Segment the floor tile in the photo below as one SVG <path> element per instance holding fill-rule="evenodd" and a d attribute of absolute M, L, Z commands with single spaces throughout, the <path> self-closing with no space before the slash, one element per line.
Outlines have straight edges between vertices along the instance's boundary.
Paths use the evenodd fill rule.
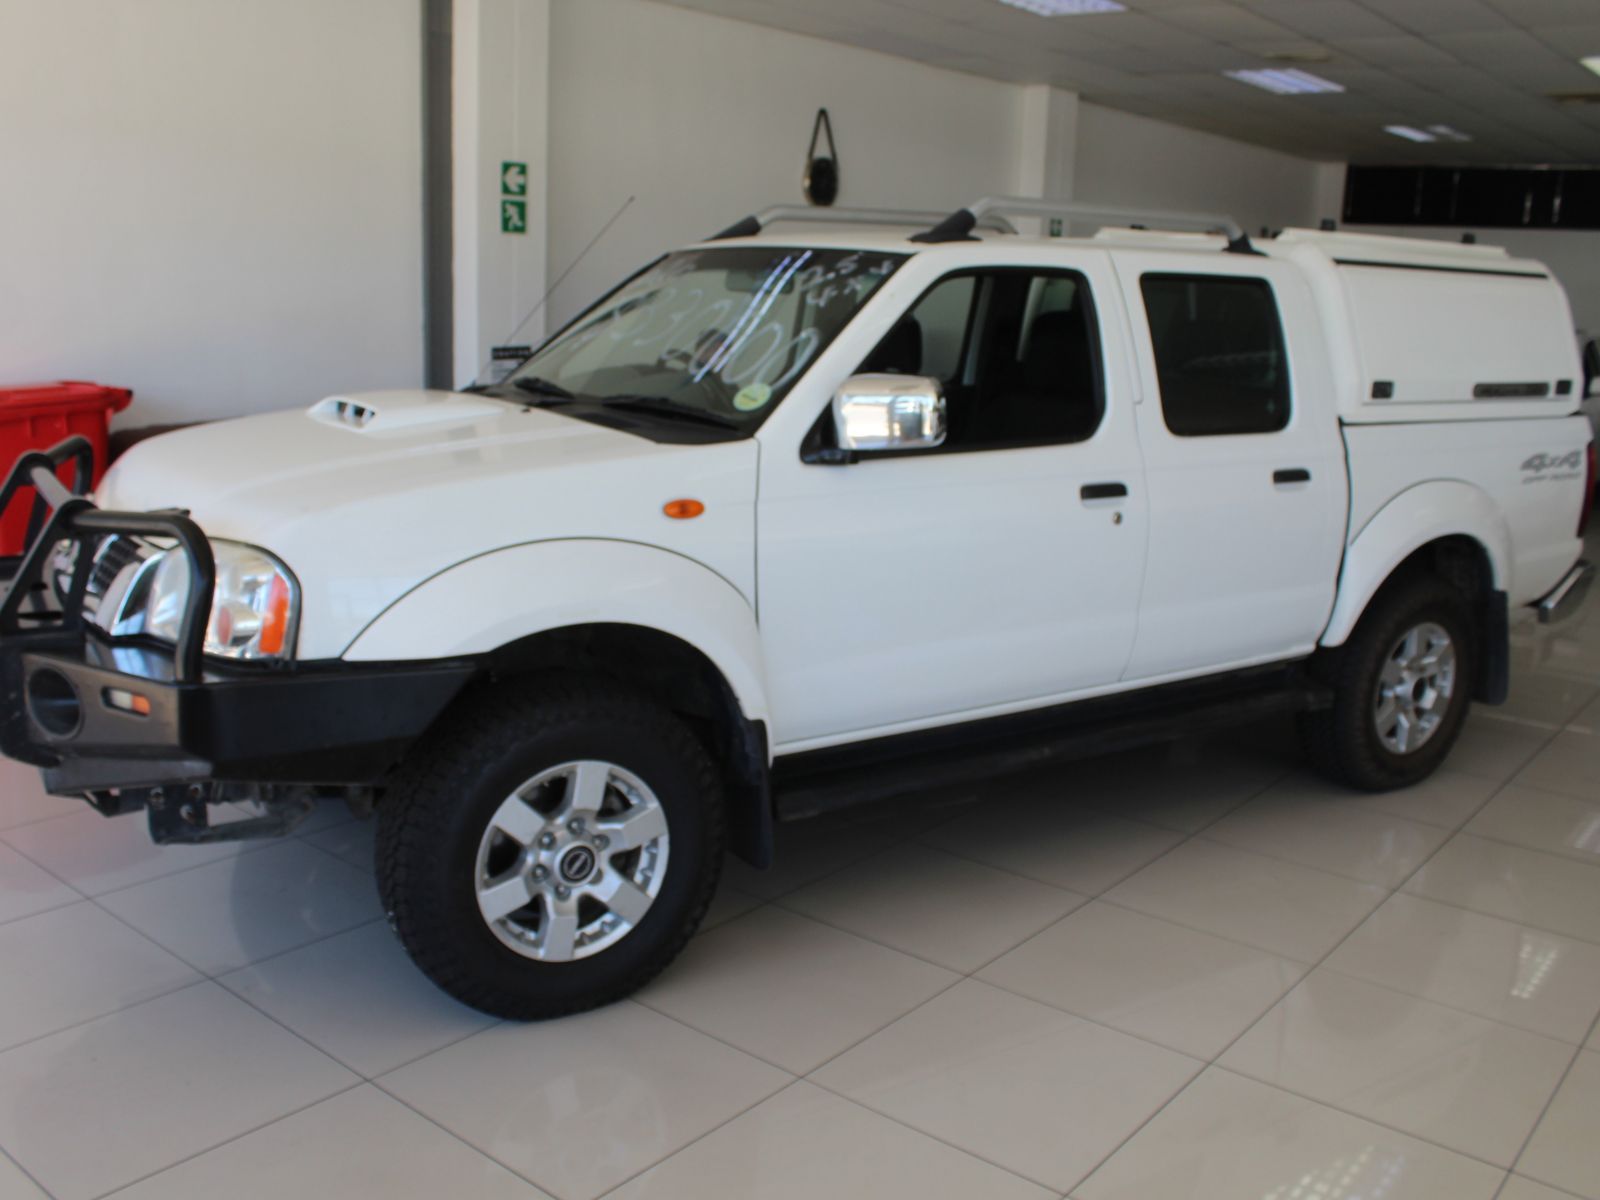
<path fill-rule="evenodd" d="M 1107 893 L 1106 898 L 1114 903 L 1302 961 L 1317 961 L 1378 905 L 1386 894 L 1382 888 L 1198 838 L 1187 842 Z"/>
<path fill-rule="evenodd" d="M 1303 789 L 1296 783 L 1279 783 L 1204 830 L 1203 837 L 1332 873 L 1395 888 L 1450 835 L 1445 829 L 1356 806 L 1350 796 L 1330 798 L 1318 789 Z"/>
<path fill-rule="evenodd" d="M 136 1180 L 356 1083 L 355 1076 L 214 984 L 207 982 L 0 1053 L 0 1144 L 59 1200 L 83 1200 Z"/>
<path fill-rule="evenodd" d="M 80 894 L 5 844 L 0 842 L 0 924 L 75 902 L 82 898 Z"/>
<path fill-rule="evenodd" d="M 789 1075 L 627 1000 L 593 1012 L 540 1024 L 496 1026 L 399 1069 L 379 1081 L 385 1090 L 562 1200 L 591 1200 L 785 1086 Z"/>
<path fill-rule="evenodd" d="M 413 964 L 386 923 L 373 922 L 218 978 L 219 982 L 357 1072 L 371 1078 L 492 1025 L 495 1019 L 462 1005 L 441 991 Z"/>
<path fill-rule="evenodd" d="M 978 977 L 1013 991 L 1186 1053 L 1212 1059 L 1295 984 L 1309 967 L 1263 951 L 1095 900 L 983 969 Z"/>
<path fill-rule="evenodd" d="M 312 1106 L 116 1193 L 116 1200 L 277 1200 L 287 1197 L 382 1197 L 386 1200 L 437 1200 L 441 1197 L 469 1197 L 473 1200 L 539 1200 L 547 1195 L 376 1088 L 366 1084 Z"/>
<path fill-rule="evenodd" d="M 823 1067 L 811 1078 L 859 1103 L 1059 1192 L 1074 1186 L 1201 1070 L 1200 1062 L 976 981 L 967 979 Z"/>
<path fill-rule="evenodd" d="M 1040 881 L 1087 895 L 1098 895 L 1182 841 L 1183 833 L 1053 799 L 974 810 L 918 839 L 925 844 Z"/>
<path fill-rule="evenodd" d="M 303 840 L 371 874 L 375 873 L 375 843 L 377 824 L 375 819 L 361 820 L 351 819 L 303 835 Z"/>
<path fill-rule="evenodd" d="M 822 817 L 779 826 L 776 832 L 774 860 L 769 868 L 758 870 L 731 856 L 725 860 L 722 879 L 740 891 L 768 900 L 783 895 L 890 848 L 904 839 L 886 828 L 872 824 L 851 823 L 836 817 Z"/>
<path fill-rule="evenodd" d="M 1082 801 L 1116 814 L 1188 833 L 1196 832 L 1266 788 L 1284 774 L 1284 766 L 1266 757 L 1244 754 L 1213 742 L 1181 741 L 1084 763 L 1074 781 L 1074 792 Z"/>
<path fill-rule="evenodd" d="M 1389 1129 L 1213 1067 L 1182 1092 L 1072 1195 L 1079 1200 L 1306 1200 L 1316 1197 L 1375 1198 L 1386 1200 L 1492 1200 L 1504 1173 L 1487 1165 Z"/>
<path fill-rule="evenodd" d="M 1600 1198 L 1600 1105 L 1600 1052 L 1582 1051 L 1554 1098 L 1517 1165 L 1517 1172 L 1582 1196 Z"/>
<path fill-rule="evenodd" d="M 1564 726 L 1600 694 L 1600 687 L 1588 679 L 1546 671 L 1521 669 L 1514 663 L 1510 679 L 1510 691 L 1506 702 L 1493 710 L 1502 715 L 1546 723 L 1556 727 Z"/>
<path fill-rule="evenodd" d="M 48 1195 L 41 1189 L 13 1162 L 0 1152 L 0 1196 L 7 1200 L 49 1200 Z"/>
<path fill-rule="evenodd" d="M 1330 795 L 1341 794 L 1349 798 L 1356 806 L 1452 830 L 1458 829 L 1484 806 L 1500 785 L 1494 780 L 1442 768 L 1419 783 L 1406 788 L 1380 793 L 1354 792 L 1341 785 L 1319 780 L 1321 787 Z"/>
<path fill-rule="evenodd" d="M 150 839 L 147 824 L 141 813 L 108 818 L 83 804 L 77 812 L 6 832 L 5 840 L 64 880 L 89 895 L 96 895 L 237 856 L 246 851 L 260 848 L 261 843 L 237 842 L 195 846 L 154 844 Z"/>
<path fill-rule="evenodd" d="M 800 1081 L 625 1185 L 607 1200 L 702 1200 L 725 1197 L 753 1200 L 816 1200 L 824 1198 L 868 1197 L 885 1200 L 1045 1200 L 1046 1190 L 809 1084 Z"/>
<path fill-rule="evenodd" d="M 1459 833 L 1405 885 L 1404 891 L 1554 932 L 1600 943 L 1600 866 L 1577 862 L 1565 858 Z"/>
<path fill-rule="evenodd" d="M 764 903 L 760 898 L 744 892 L 723 882 L 719 885 L 705 916 L 702 920 L 699 929 L 702 933 L 723 924 L 760 906 Z"/>
<path fill-rule="evenodd" d="M 315 848 L 291 840 L 254 852 L 102 896 L 98 902 L 185 960 L 208 974 L 221 974 L 382 916 L 372 877 Z"/>
<path fill-rule="evenodd" d="M 1221 1066 L 1496 1164 L 1509 1168 L 1571 1057 L 1571 1046 L 1324 969 L 1315 971 L 1257 1023 L 1218 1061 Z"/>
<path fill-rule="evenodd" d="M 1468 833 L 1551 853 L 1594 864 L 1600 864 L 1600 778 L 1587 798 L 1582 798 L 1513 785 L 1505 787 L 1464 829 Z"/>
<path fill-rule="evenodd" d="M 1491 709 L 1470 713 L 1457 741 L 1444 761 L 1444 767 L 1451 771 L 1480 776 L 1499 782 L 1508 780 L 1530 761 L 1554 735 L 1554 731 L 1494 717 Z"/>
<path fill-rule="evenodd" d="M 1517 1175 L 1511 1175 L 1496 1200 L 1572 1200 L 1573 1193 L 1557 1190 Z"/>
<path fill-rule="evenodd" d="M 0 926 L 0 958 L 6 984 L 0 988 L 0 1049 L 92 1019 L 198 981 L 200 977 L 175 957 L 86 900 Z"/>
<path fill-rule="evenodd" d="M 1600 946 L 1402 893 L 1391 897 L 1325 960 L 1330 969 L 1563 1041 L 1581 1043 L 1600 1008 Z"/>
<path fill-rule="evenodd" d="M 1600 732 L 1590 733 L 1567 730 L 1558 734 L 1512 781 L 1519 785 L 1569 795 L 1591 801 L 1600 791 Z"/>
<path fill-rule="evenodd" d="M 679 959 L 637 997 L 641 1003 L 801 1075 L 907 1012 L 959 978 L 948 970 L 778 908 L 763 908 L 695 938 Z"/>
<path fill-rule="evenodd" d="M 51 796 L 44 792 L 38 769 L 10 759 L 0 758 L 0 832 L 33 822 L 76 812 L 87 807 L 86 802 L 80 799 Z"/>
<path fill-rule="evenodd" d="M 1085 897 L 927 847 L 909 844 L 845 870 L 781 899 L 781 906 L 960 972 L 969 973 L 1021 942 L 1084 902 Z"/>

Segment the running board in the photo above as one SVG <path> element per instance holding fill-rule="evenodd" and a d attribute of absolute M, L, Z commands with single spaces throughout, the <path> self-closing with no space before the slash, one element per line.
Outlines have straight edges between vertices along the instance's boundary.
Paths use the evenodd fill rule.
<path fill-rule="evenodd" d="M 794 821 L 857 805 L 917 792 L 972 784 L 1003 775 L 1222 730 L 1276 715 L 1324 709 L 1332 704 L 1332 690 L 1294 673 L 1286 680 L 1280 671 L 1274 686 L 1229 687 L 1178 685 L 1134 698 L 1092 701 L 952 728 L 942 728 L 781 758 L 773 766 L 774 805 L 778 821 Z"/>

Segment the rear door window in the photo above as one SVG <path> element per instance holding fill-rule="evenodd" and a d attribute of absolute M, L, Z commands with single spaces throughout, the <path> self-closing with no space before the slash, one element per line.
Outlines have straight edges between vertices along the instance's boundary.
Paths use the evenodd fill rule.
<path fill-rule="evenodd" d="M 1287 357 L 1279 312 L 1271 285 L 1263 279 L 1228 276 L 1145 274 L 1140 281 L 1155 356 L 1164 421 L 1173 434 L 1188 437 L 1270 433 L 1284 429 L 1289 422 L 1291 398 Z"/>

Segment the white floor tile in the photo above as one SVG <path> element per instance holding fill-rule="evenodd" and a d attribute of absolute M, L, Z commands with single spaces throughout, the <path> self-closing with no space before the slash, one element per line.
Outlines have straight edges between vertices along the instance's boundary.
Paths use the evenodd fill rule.
<path fill-rule="evenodd" d="M 0 1144 L 59 1200 L 84 1200 L 133 1181 L 356 1083 L 356 1077 L 214 984 L 207 982 L 0 1053 Z"/>
<path fill-rule="evenodd" d="M 290 839 L 261 850 L 105 895 L 98 902 L 207 974 L 221 974 L 382 916 L 371 876 L 311 846 Z"/>
<path fill-rule="evenodd" d="M 1596 779 L 1593 791 L 1586 799 L 1517 786 L 1506 786 L 1465 828 L 1465 832 L 1600 865 L 1600 779 Z"/>
<path fill-rule="evenodd" d="M 1536 1130 L 1516 1169 L 1520 1173 L 1593 1200 L 1600 1200 L 1600 1104 L 1600 1053 L 1585 1051 L 1579 1055 Z"/>
<path fill-rule="evenodd" d="M 1054 799 L 974 810 L 918 839 L 926 844 L 1036 880 L 1086 895 L 1098 895 L 1182 841 L 1183 833 Z"/>
<path fill-rule="evenodd" d="M 0 842 L 0 924 L 75 902 L 82 898 L 80 894 L 5 844 Z"/>
<path fill-rule="evenodd" d="M 1568 730 L 1560 733 L 1513 780 L 1516 784 L 1569 795 L 1591 801 L 1600 790 L 1600 732 L 1589 733 Z"/>
<path fill-rule="evenodd" d="M 1557 1190 L 1517 1175 L 1511 1175 L 1496 1200 L 1572 1200 L 1573 1193 Z"/>
<path fill-rule="evenodd" d="M 979 977 L 1015 992 L 1203 1059 L 1213 1058 L 1293 986 L 1309 967 L 1260 950 L 1095 900 L 986 967 Z"/>
<path fill-rule="evenodd" d="M 1521 669 L 1515 662 L 1511 673 L 1509 694 L 1505 704 L 1496 707 L 1493 711 L 1506 716 L 1547 723 L 1557 727 L 1565 725 L 1600 694 L 1600 689 L 1591 680 L 1547 671 Z"/>
<path fill-rule="evenodd" d="M 681 957 L 637 997 L 641 1003 L 796 1073 L 806 1072 L 910 1010 L 959 978 L 953 972 L 775 907 L 755 911 L 693 940 Z"/>
<path fill-rule="evenodd" d="M 47 1194 L 41 1189 L 13 1162 L 0 1152 L 0 1198 L 7 1200 L 49 1200 Z"/>
<path fill-rule="evenodd" d="M 808 1200 L 864 1198 L 883 1200 L 1043 1200 L 1050 1194 L 1035 1185 L 802 1081 L 797 1083 L 627 1184 L 607 1200 Z"/>
<path fill-rule="evenodd" d="M 545 1194 L 370 1084 L 347 1091 L 149 1178 L 115 1196 L 117 1200 L 280 1200 L 286 1197 L 382 1197 L 386 1200 L 438 1200 L 447 1196 L 477 1200 L 540 1200 Z"/>
<path fill-rule="evenodd" d="M 8 831 L 4 839 L 61 878 L 89 895 L 97 895 L 232 857 L 261 847 L 261 843 L 239 842 L 192 846 L 180 845 L 159 846 L 150 840 L 147 823 L 142 813 L 107 818 L 83 803 L 75 813 Z"/>
<path fill-rule="evenodd" d="M 626 1001 L 588 1014 L 533 1025 L 499 1025 L 430 1055 L 383 1078 L 380 1086 L 471 1144 L 563 1200 L 591 1200 L 785 1086 L 788 1075 L 663 1016 Z"/>
<path fill-rule="evenodd" d="M 1403 893 L 1391 897 L 1325 961 L 1328 968 L 1563 1041 L 1581 1043 L 1600 1008 L 1600 946 Z"/>
<path fill-rule="evenodd" d="M 1569 1045 L 1329 971 L 1319 969 L 1293 990 L 1219 1060 L 1219 1065 L 1509 1169 L 1571 1056 Z"/>
<path fill-rule="evenodd" d="M 371 1078 L 490 1026 L 495 1019 L 463 1005 L 441 992 L 411 961 L 391 930 L 380 920 L 223 976 L 218 981 L 358 1073 Z"/>
<path fill-rule="evenodd" d="M 1470 713 L 1457 741 L 1444 761 L 1444 767 L 1450 771 L 1480 776 L 1498 782 L 1506 782 L 1532 759 L 1554 735 L 1553 730 L 1495 717 L 1492 709 Z"/>
<path fill-rule="evenodd" d="M 86 900 L 0 926 L 0 965 L 6 982 L 0 989 L 0 1049 L 92 1019 L 198 981 L 200 977 L 175 957 Z"/>
<path fill-rule="evenodd" d="M 1367 882 L 1395 888 L 1449 836 L 1449 830 L 1356 806 L 1350 796 L 1330 799 L 1319 789 L 1303 789 L 1296 783 L 1280 783 L 1204 830 L 1204 838 Z"/>
<path fill-rule="evenodd" d="M 1074 797 L 1112 813 L 1188 833 L 1196 832 L 1266 788 L 1285 774 L 1284 765 L 1266 756 L 1244 754 L 1213 742 L 1181 741 L 1084 763 L 1071 779 Z"/>
<path fill-rule="evenodd" d="M 1305 1200 L 1315 1197 L 1396 1200 L 1492 1200 L 1503 1173 L 1487 1165 L 1383 1127 L 1213 1067 L 1196 1080 L 1072 1194 L 1079 1200 Z"/>
<path fill-rule="evenodd" d="M 1459 833 L 1405 885 L 1405 891 L 1553 932 L 1600 943 L 1600 866 L 1577 862 L 1565 858 Z"/>
<path fill-rule="evenodd" d="M 723 882 L 719 886 L 698 930 L 702 933 L 723 924 L 760 906 L 764 903 L 760 898 L 742 891 Z"/>
<path fill-rule="evenodd" d="M 0 758 L 0 832 L 40 820 L 72 813 L 88 807 L 82 799 L 56 797 L 44 792 L 38 769 L 10 759 Z"/>
<path fill-rule="evenodd" d="M 1344 795 L 1357 806 L 1452 830 L 1458 829 L 1482 807 L 1500 785 L 1494 780 L 1442 768 L 1421 782 L 1410 787 L 1383 793 L 1356 792 L 1329 781 L 1317 781 L 1327 795 Z"/>
<path fill-rule="evenodd" d="M 787 896 L 779 902 L 783 907 L 963 973 L 975 970 L 1083 903 L 1085 897 L 927 847 L 910 844 L 845 870 Z"/>
<path fill-rule="evenodd" d="M 1180 846 L 1107 893 L 1106 898 L 1119 905 L 1238 941 L 1307 963 L 1318 960 L 1382 901 L 1386 894 L 1383 888 L 1198 838 Z"/>
<path fill-rule="evenodd" d="M 898 844 L 904 838 L 879 825 L 847 822 L 839 818 L 825 817 L 779 826 L 777 830 L 774 862 L 766 869 L 758 870 L 731 856 L 725 860 L 722 879 L 740 891 L 767 900 L 781 896 Z"/>
<path fill-rule="evenodd" d="M 349 819 L 321 829 L 311 831 L 303 835 L 303 840 L 371 874 L 375 874 L 375 843 L 377 824 L 375 819 Z"/>
<path fill-rule="evenodd" d="M 839 1057 L 811 1076 L 816 1082 L 884 1114 L 1059 1192 L 1071 1188 L 1172 1097 L 1202 1068 L 1200 1062 L 973 980 L 964 981 Z"/>

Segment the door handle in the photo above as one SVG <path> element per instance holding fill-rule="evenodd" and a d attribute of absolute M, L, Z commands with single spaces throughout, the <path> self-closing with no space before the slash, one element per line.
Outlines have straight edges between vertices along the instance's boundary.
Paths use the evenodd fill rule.
<path fill-rule="evenodd" d="M 1090 501 L 1125 497 L 1129 494 L 1125 483 L 1115 482 L 1084 484 L 1080 489 L 1080 496 L 1083 501 Z"/>
<path fill-rule="evenodd" d="M 1280 485 L 1310 482 L 1312 477 L 1309 470 L 1302 468 L 1293 468 L 1289 469 L 1279 469 L 1274 472 L 1273 481 L 1275 485 Z"/>

